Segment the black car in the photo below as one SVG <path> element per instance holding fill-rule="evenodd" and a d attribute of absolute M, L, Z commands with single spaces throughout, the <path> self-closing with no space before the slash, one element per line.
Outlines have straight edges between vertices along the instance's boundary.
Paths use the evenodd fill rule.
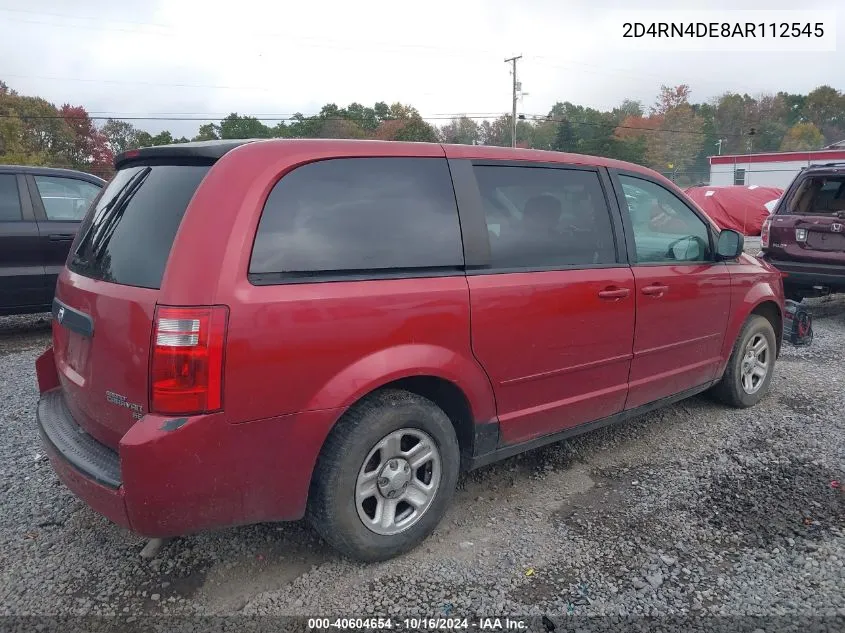
<path fill-rule="evenodd" d="M 24 166 L 0 166 L 0 315 L 31 313 L 50 310 L 57 278 L 64 264 L 77 229 L 89 206 L 105 184 L 104 180 L 93 175 L 72 170 Z"/>

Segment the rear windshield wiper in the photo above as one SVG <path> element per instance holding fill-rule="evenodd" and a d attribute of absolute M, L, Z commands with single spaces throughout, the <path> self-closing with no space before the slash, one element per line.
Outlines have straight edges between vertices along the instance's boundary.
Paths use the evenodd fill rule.
<path fill-rule="evenodd" d="M 81 258 L 87 260 L 82 254 L 86 247 L 89 253 L 94 255 L 95 260 L 98 256 L 98 252 L 102 247 L 106 232 L 115 225 L 117 221 L 124 211 L 132 197 L 152 169 L 148 167 L 133 175 L 113 198 L 102 208 L 98 218 L 93 219 L 79 243 L 74 254 Z"/>
<path fill-rule="evenodd" d="M 146 167 L 143 171 L 136 175 L 125 190 L 120 200 L 111 211 L 111 213 L 103 220 L 101 228 L 91 241 L 91 250 L 95 262 L 103 255 L 111 237 L 129 205 L 129 203 L 148 176 L 151 171 L 151 167 Z"/>
<path fill-rule="evenodd" d="M 140 173 L 140 171 L 133 175 L 109 201 L 92 217 L 84 232 L 80 237 L 79 241 L 75 249 L 74 254 L 81 257 L 83 251 L 88 244 L 89 239 L 98 228 L 106 216 L 122 197 L 126 190 Z"/>

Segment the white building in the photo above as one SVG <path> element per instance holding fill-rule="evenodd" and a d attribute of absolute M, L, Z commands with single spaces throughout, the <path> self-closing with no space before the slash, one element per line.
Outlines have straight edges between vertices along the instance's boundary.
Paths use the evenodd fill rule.
<path fill-rule="evenodd" d="M 801 169 L 810 165 L 837 162 L 845 162 L 845 149 L 828 149 L 815 151 L 764 153 L 745 155 L 723 155 L 710 157 L 710 186 L 736 185 L 751 185 L 772 186 L 785 189 Z"/>

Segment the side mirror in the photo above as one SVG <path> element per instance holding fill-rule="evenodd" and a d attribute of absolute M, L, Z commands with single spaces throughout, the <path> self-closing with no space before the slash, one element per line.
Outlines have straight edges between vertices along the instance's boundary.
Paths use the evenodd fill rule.
<path fill-rule="evenodd" d="M 739 232 L 729 229 L 724 229 L 719 233 L 716 251 L 717 258 L 721 260 L 726 260 L 735 259 L 743 253 L 744 247 L 744 236 Z"/>
<path fill-rule="evenodd" d="M 702 259 L 703 254 L 700 242 L 698 239 L 691 237 L 686 237 L 675 241 L 671 246 L 671 252 L 674 260 L 681 262 L 686 261 L 698 261 Z"/>

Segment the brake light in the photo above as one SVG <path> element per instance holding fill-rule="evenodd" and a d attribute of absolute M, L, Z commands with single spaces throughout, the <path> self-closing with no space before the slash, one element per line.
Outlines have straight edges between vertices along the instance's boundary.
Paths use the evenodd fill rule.
<path fill-rule="evenodd" d="M 222 406 L 223 361 L 228 315 L 227 306 L 181 307 L 158 306 L 155 311 L 150 369 L 150 412 L 171 415 L 188 415 L 220 410 Z"/>
<path fill-rule="evenodd" d="M 771 217 L 765 219 L 762 225 L 761 232 L 761 247 L 765 248 L 769 247 L 770 241 L 770 237 Z"/>

